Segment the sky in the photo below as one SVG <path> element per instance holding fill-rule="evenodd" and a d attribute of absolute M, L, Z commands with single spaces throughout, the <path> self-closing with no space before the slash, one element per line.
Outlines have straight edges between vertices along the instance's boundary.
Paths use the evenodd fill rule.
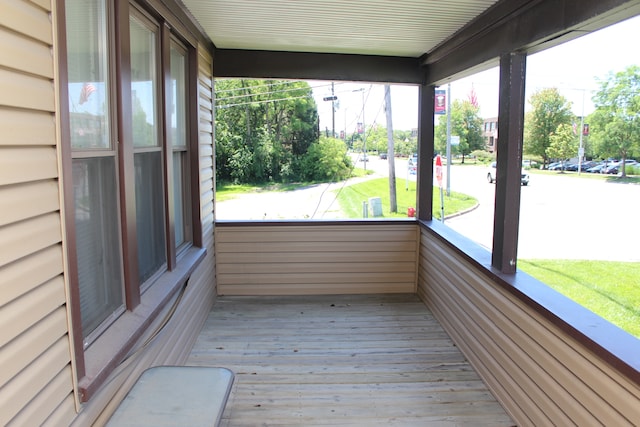
<path fill-rule="evenodd" d="M 596 78 L 605 79 L 610 72 L 619 72 L 631 65 L 640 65 L 640 50 L 637 46 L 640 36 L 640 16 L 633 18 L 528 57 L 527 68 L 526 100 L 536 91 L 545 88 L 556 87 L 565 98 L 572 103 L 572 112 L 578 116 L 588 116 L 594 109 L 591 97 L 598 86 Z M 364 103 L 364 121 L 366 128 L 375 123 L 386 127 L 384 104 L 384 86 L 377 84 L 342 82 L 334 82 L 334 93 L 338 98 L 335 120 L 336 134 L 346 128 L 347 133 L 355 132 L 357 122 L 362 122 L 362 112 Z M 480 109 L 480 115 L 484 118 L 497 117 L 499 73 L 497 67 L 451 83 L 451 99 L 467 100 L 472 88 L 476 93 Z M 392 111 L 393 130 L 410 130 L 417 127 L 418 89 L 414 86 L 393 85 L 391 89 Z M 332 130 L 331 102 L 322 99 L 331 95 L 331 82 L 312 81 L 314 96 L 318 105 L 321 131 Z M 448 89 L 445 85 L 439 89 Z"/>

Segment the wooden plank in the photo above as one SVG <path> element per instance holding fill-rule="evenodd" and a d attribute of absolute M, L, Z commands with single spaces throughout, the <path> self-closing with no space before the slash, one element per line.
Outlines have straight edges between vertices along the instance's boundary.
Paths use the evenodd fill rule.
<path fill-rule="evenodd" d="M 59 210 L 59 200 L 58 183 L 54 180 L 46 180 L 29 183 L 0 187 L 0 226 Z"/>
<path fill-rule="evenodd" d="M 0 118 L 0 146 L 23 146 L 27 145 L 56 146 L 55 133 L 55 123 L 53 114 L 46 112 L 19 110 L 3 109 Z"/>
<path fill-rule="evenodd" d="M 53 79 L 53 64 L 51 50 L 50 46 L 34 40 L 25 38 L 15 33 L 0 28 L 0 66 L 18 70 L 50 79 Z"/>
<path fill-rule="evenodd" d="M 56 151 L 54 147 L 26 147 L 14 148 L 0 147 L 0 185 L 5 185 L 56 178 L 58 174 Z"/>
<path fill-rule="evenodd" d="M 186 364 L 230 367 L 236 374 L 236 383 L 223 417 L 223 425 L 259 425 L 266 420 L 272 425 L 426 425 L 443 423 L 467 425 L 509 426 L 513 423 L 451 340 L 414 294 L 385 295 L 290 297 L 218 297 Z"/>

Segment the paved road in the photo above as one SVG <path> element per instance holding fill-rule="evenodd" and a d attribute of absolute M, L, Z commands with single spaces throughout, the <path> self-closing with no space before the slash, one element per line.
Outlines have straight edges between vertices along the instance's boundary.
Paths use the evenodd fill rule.
<path fill-rule="evenodd" d="M 630 261 L 640 262 L 640 185 L 626 184 L 579 178 L 565 174 L 549 175 L 532 173 L 530 186 L 522 187 L 518 258 L 558 258 Z M 469 166 L 453 166 L 451 174 L 451 189 L 472 195 L 478 199 L 480 204 L 477 209 L 465 215 L 446 220 L 446 224 L 489 249 L 492 245 L 493 218 L 495 186 L 486 182 L 486 168 Z"/>
<path fill-rule="evenodd" d="M 579 179 L 571 176 L 538 174 L 532 173 L 530 186 L 522 187 L 518 258 L 558 258 L 631 261 L 640 262 L 640 185 L 622 184 L 590 179 Z M 291 192 L 251 194 L 217 204 L 217 219 L 340 219 L 340 212 L 332 191 L 346 184 L 321 184 Z M 487 248 L 491 248 L 492 244 L 495 185 L 486 182 L 486 168 L 482 166 L 451 166 L 451 190 L 468 194 L 479 200 L 478 208 L 466 214 L 444 221 L 447 225 Z M 376 171 L 375 176 L 387 176 L 388 162 L 371 155 L 367 168 Z M 396 177 L 415 180 L 415 176 L 407 174 L 407 159 L 396 159 Z M 446 186 L 446 174 L 443 181 Z M 351 180 L 347 185 L 357 181 Z"/>

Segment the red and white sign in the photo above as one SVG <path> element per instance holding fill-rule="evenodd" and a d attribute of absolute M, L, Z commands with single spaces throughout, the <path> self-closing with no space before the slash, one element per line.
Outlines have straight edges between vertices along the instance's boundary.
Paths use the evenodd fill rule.
<path fill-rule="evenodd" d="M 435 173 L 438 183 L 439 187 L 442 188 L 442 179 L 443 175 L 442 166 L 442 160 L 440 155 L 437 155 L 436 158 L 435 169 Z"/>

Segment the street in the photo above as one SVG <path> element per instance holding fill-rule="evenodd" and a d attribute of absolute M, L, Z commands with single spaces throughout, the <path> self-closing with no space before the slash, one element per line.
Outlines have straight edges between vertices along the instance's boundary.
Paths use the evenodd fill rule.
<path fill-rule="evenodd" d="M 616 183 L 598 179 L 579 178 L 568 174 L 537 174 L 533 172 L 529 186 L 521 187 L 521 201 L 518 258 L 548 258 L 610 260 L 640 262 L 640 222 L 637 217 L 640 210 L 640 185 Z M 248 194 L 217 204 L 216 217 L 220 219 L 254 220 L 287 219 L 340 219 L 340 211 L 331 191 L 366 178 L 359 178 L 346 183 L 320 184 L 289 192 L 269 192 Z M 450 190 L 470 195 L 478 200 L 478 207 L 465 214 L 446 219 L 445 224 L 488 249 L 492 247 L 495 186 L 486 181 L 487 166 L 468 165 L 451 165 Z M 375 172 L 371 177 L 388 176 L 388 161 L 370 155 L 366 168 Z M 417 176 L 408 174 L 407 159 L 395 159 L 396 177 L 403 180 L 415 180 Z M 443 183 L 446 192 L 447 168 L 445 164 Z M 363 163 L 354 157 L 358 167 L 363 167 Z"/>

